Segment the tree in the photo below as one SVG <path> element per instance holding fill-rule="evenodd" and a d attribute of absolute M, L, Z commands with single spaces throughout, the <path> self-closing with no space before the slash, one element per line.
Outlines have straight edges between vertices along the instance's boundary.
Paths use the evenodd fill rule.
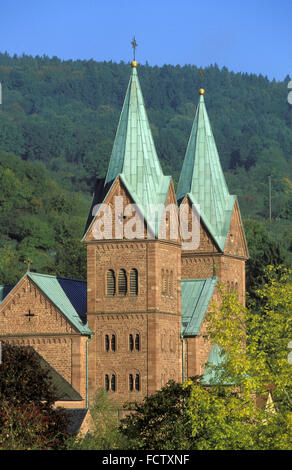
<path fill-rule="evenodd" d="M 220 303 L 212 305 L 207 318 L 207 335 L 210 342 L 217 347 L 219 360 L 217 365 L 207 364 L 205 369 L 208 374 L 188 380 L 183 384 L 170 383 L 155 394 L 145 398 L 142 403 L 134 403 L 131 408 L 134 412 L 122 421 L 121 430 L 130 440 L 136 449 L 149 449 L 238 450 L 247 450 L 292 449 L 292 407 L 291 400 L 292 382 L 291 365 L 288 361 L 288 344 L 292 337 L 292 272 L 284 268 L 280 269 L 269 267 L 265 275 L 266 282 L 257 293 L 262 302 L 263 307 L 260 313 L 243 307 L 238 298 L 237 292 L 226 292 L 223 286 L 219 286 Z"/>
<path fill-rule="evenodd" d="M 148 397 L 145 397 L 142 403 L 133 403 L 126 405 L 133 412 L 121 421 L 121 431 L 130 441 L 134 449 L 151 450 L 157 449 L 162 450 L 189 449 L 191 445 L 191 428 L 188 422 L 185 412 L 185 402 L 189 394 L 189 389 L 184 387 L 180 384 L 171 381 L 160 390 Z"/>
<path fill-rule="evenodd" d="M 257 301 L 259 304 L 260 300 L 256 290 L 261 288 L 266 278 L 266 269 L 268 265 L 278 266 L 284 264 L 284 258 L 283 253 L 279 244 L 272 240 L 265 228 L 259 222 L 252 220 L 248 220 L 244 222 L 244 227 L 247 240 L 247 244 L 249 248 L 249 259 L 247 263 L 246 278 L 246 286 L 248 294 L 247 303 Z M 254 304 L 252 308 L 256 308 Z"/>
<path fill-rule="evenodd" d="M 129 448 L 128 440 L 119 430 L 118 406 L 104 389 L 100 389 L 97 393 L 93 402 L 90 408 L 90 412 L 92 419 L 92 429 L 85 437 L 78 437 L 71 441 L 67 448 L 75 450 L 104 450 L 125 449 Z"/>
<path fill-rule="evenodd" d="M 210 340 L 222 349 L 222 363 L 215 368 L 215 373 L 209 394 L 227 398 L 226 409 L 233 403 L 224 422 L 220 411 L 214 418 L 212 425 L 231 433 L 230 440 L 239 442 L 239 436 L 245 448 L 260 449 L 291 449 L 292 415 L 292 382 L 291 365 L 288 361 L 288 344 L 292 336 L 292 272 L 281 266 L 277 268 L 270 266 L 265 271 L 266 281 L 256 292 L 262 302 L 261 312 L 243 308 L 240 303 L 236 292 L 228 293 L 220 286 L 221 299 L 220 306 L 214 305 L 208 317 L 208 331 Z M 196 432 L 197 426 L 196 400 L 198 401 L 197 385 L 194 383 L 188 410 L 193 429 L 193 436 Z M 258 406 L 260 402 L 267 403 L 268 396 L 272 397 L 272 403 L 268 406 Z M 219 439 L 219 446 L 224 445 L 223 441 Z M 247 443 L 247 433 L 250 438 Z"/>
<path fill-rule="evenodd" d="M 68 435 L 67 431 L 68 419 L 64 411 L 53 407 L 56 397 L 48 370 L 43 368 L 39 356 L 31 347 L 15 346 L 4 343 L 2 347 L 2 361 L 0 365 L 0 449 L 52 449 L 64 447 Z"/>

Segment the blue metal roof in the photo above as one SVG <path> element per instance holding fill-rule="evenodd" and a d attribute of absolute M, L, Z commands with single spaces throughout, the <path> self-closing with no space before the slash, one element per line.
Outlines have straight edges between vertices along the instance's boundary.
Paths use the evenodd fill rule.
<path fill-rule="evenodd" d="M 1 286 L 0 287 L 0 305 L 1 303 L 13 288 L 13 286 L 3 285 Z"/>
<path fill-rule="evenodd" d="M 183 337 L 188 336 L 194 336 L 198 335 L 201 326 L 210 301 L 212 297 L 218 278 L 213 276 L 212 278 L 200 279 L 189 279 L 181 281 L 181 297 L 182 319 L 182 326 L 181 333 Z"/>

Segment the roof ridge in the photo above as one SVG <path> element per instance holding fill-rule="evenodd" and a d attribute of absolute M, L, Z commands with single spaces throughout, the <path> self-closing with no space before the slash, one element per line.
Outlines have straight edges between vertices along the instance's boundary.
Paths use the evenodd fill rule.
<path fill-rule="evenodd" d="M 65 277 L 57 275 L 51 275 L 43 273 L 39 273 L 31 271 L 27 271 L 26 274 L 31 274 L 39 276 L 48 277 L 49 277 L 57 279 L 69 280 L 77 282 L 82 282 L 87 283 L 87 280 L 78 279 L 74 278 Z"/>

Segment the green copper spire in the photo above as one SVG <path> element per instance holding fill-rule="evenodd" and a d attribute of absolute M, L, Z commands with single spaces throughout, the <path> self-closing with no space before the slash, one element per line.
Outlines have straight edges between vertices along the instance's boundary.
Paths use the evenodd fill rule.
<path fill-rule="evenodd" d="M 230 196 L 220 162 L 219 156 L 206 109 L 204 99 L 204 90 L 200 88 L 200 98 L 195 117 L 180 177 L 177 190 L 177 197 L 178 201 L 182 200 L 188 194 L 193 204 L 200 204 L 200 214 L 203 221 L 221 250 L 224 250 L 227 235 L 234 203 L 235 196 Z"/>
<path fill-rule="evenodd" d="M 135 203 L 139 205 L 144 215 L 145 215 L 149 204 L 165 203 L 170 177 L 164 176 L 158 158 L 148 120 L 137 72 L 137 61 L 132 61 L 132 72 L 126 94 L 118 126 L 107 173 L 105 181 L 105 185 L 113 181 L 119 175 L 134 199 Z"/>
<path fill-rule="evenodd" d="M 164 205 L 170 185 L 171 177 L 164 175 L 157 155 L 148 119 L 137 73 L 138 63 L 134 59 L 131 64 L 132 70 L 115 138 L 105 180 L 98 180 L 96 186 L 89 215 L 85 228 L 84 234 L 86 234 L 94 219 L 92 211 L 96 204 L 103 202 L 115 180 L 119 177 L 130 194 L 134 202 L 138 207 L 141 214 L 147 222 L 153 234 L 158 235 L 162 212 L 157 215 L 153 216 L 152 205 Z M 134 50 L 137 44 L 134 38 L 132 43 Z"/>

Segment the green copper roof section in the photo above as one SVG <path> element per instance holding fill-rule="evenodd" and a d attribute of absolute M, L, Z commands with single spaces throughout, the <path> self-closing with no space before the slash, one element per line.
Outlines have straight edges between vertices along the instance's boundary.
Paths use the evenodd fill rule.
<path fill-rule="evenodd" d="M 86 289 L 86 281 L 76 281 L 71 279 L 59 278 L 55 276 L 41 274 L 29 272 L 26 274 L 56 306 L 64 315 L 67 319 L 81 334 L 92 335 L 92 333 L 87 324 L 83 322 L 72 303 L 73 302 L 75 303 L 73 299 L 74 290 L 77 290 L 76 282 L 83 283 L 82 286 Z"/>
<path fill-rule="evenodd" d="M 223 251 L 224 249 L 234 203 L 236 198 L 230 195 L 227 186 L 221 165 L 215 141 L 206 109 L 203 95 L 201 94 L 188 144 L 184 161 L 177 189 L 177 199 L 181 200 L 188 194 L 193 203 L 200 205 L 201 216 L 219 247 Z"/>
<path fill-rule="evenodd" d="M 142 206 L 144 213 L 150 204 L 157 204 L 165 201 L 169 185 L 170 177 L 164 176 L 156 151 L 149 123 L 137 73 L 137 68 L 133 67 L 117 130 L 109 165 L 105 181 L 105 186 L 114 180 L 118 175 L 122 175 L 123 179 L 131 190 L 131 194 L 136 203 Z"/>
<path fill-rule="evenodd" d="M 51 378 L 51 382 L 55 389 L 56 399 L 59 401 L 78 401 L 83 400 L 79 393 L 75 390 L 69 382 L 54 369 L 52 365 L 47 362 L 38 352 L 34 350 L 34 351 L 38 356 L 40 360 L 41 366 L 48 371 L 49 377 Z"/>
<path fill-rule="evenodd" d="M 200 329 L 215 288 L 218 278 L 214 276 L 213 278 L 199 279 L 189 279 L 181 281 L 181 298 L 182 320 L 181 334 L 183 337 L 190 336 L 194 336 L 198 335 Z"/>
<path fill-rule="evenodd" d="M 228 384 L 220 378 L 222 373 L 220 369 L 226 357 L 221 348 L 218 344 L 214 344 L 211 349 L 206 366 L 205 367 L 201 380 L 201 383 L 205 385 L 214 385 L 223 382 L 223 384 Z"/>

